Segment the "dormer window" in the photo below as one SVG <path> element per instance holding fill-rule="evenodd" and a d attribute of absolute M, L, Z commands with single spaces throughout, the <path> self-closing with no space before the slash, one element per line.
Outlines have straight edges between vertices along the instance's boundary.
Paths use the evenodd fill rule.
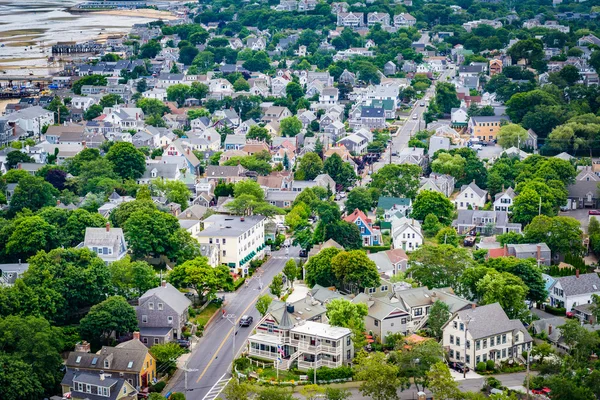
<path fill-rule="evenodd" d="M 81 356 L 77 356 L 75 363 L 76 361 L 76 363 L 80 363 L 82 357 Z"/>
<path fill-rule="evenodd" d="M 107 369 L 110 367 L 110 363 L 109 360 L 105 360 L 104 363 L 104 368 Z"/>
<path fill-rule="evenodd" d="M 127 364 L 127 369 L 131 369 L 133 366 L 133 361 L 129 361 L 128 366 Z"/>

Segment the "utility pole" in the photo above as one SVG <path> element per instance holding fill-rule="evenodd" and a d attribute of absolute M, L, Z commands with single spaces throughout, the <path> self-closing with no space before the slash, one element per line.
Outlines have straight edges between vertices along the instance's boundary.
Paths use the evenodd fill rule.
<path fill-rule="evenodd" d="M 531 349 L 531 344 L 529 344 L 529 347 L 527 355 L 528 359 L 527 360 L 526 385 L 526 387 L 527 399 L 530 399 L 530 363 L 531 355 L 530 357 Z"/>
<path fill-rule="evenodd" d="M 538 215 L 538 216 L 541 215 L 541 211 L 542 201 L 541 195 L 539 199 Z"/>
<path fill-rule="evenodd" d="M 223 317 L 226 319 L 233 325 L 233 332 L 232 353 L 232 363 L 235 359 L 235 336 L 237 335 L 236 328 L 236 322 L 237 318 L 235 314 L 228 314 Z"/>
<path fill-rule="evenodd" d="M 198 369 L 188 369 L 189 357 L 188 358 L 186 361 L 183 369 L 184 373 L 184 395 L 187 396 L 188 386 L 188 372 L 196 372 L 200 370 Z"/>

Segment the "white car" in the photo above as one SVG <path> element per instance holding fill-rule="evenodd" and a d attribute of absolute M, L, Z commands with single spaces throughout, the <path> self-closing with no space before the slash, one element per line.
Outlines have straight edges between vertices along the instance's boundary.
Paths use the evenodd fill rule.
<path fill-rule="evenodd" d="M 418 119 L 418 115 L 416 114 L 414 114 L 412 118 L 414 120 Z"/>

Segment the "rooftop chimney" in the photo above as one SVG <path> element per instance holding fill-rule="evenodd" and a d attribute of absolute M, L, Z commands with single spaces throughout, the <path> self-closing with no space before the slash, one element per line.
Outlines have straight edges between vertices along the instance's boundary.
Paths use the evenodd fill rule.
<path fill-rule="evenodd" d="M 537 246 L 537 260 L 541 260 L 541 246 L 539 243 Z"/>
<path fill-rule="evenodd" d="M 552 325 L 548 325 L 548 335 L 551 335 L 552 333 L 553 328 Z"/>
<path fill-rule="evenodd" d="M 57 206 L 61 204 L 61 203 L 60 199 L 57 199 Z"/>
<path fill-rule="evenodd" d="M 110 222 L 107 222 L 106 225 L 106 232 L 109 232 L 110 230 Z"/>
<path fill-rule="evenodd" d="M 167 284 L 166 280 L 162 280 L 161 282 L 161 286 L 164 287 L 166 287 L 166 282 Z"/>
<path fill-rule="evenodd" d="M 476 304 L 474 303 L 471 304 L 471 309 L 474 310 L 476 309 Z"/>
<path fill-rule="evenodd" d="M 139 342 L 140 338 L 140 332 L 138 331 L 134 332 L 133 333 L 133 338 L 134 340 L 138 340 Z"/>
<path fill-rule="evenodd" d="M 75 346 L 75 350 L 76 352 L 80 352 L 89 353 L 91 349 L 91 345 L 86 341 L 81 341 L 83 342 L 78 342 Z"/>
<path fill-rule="evenodd" d="M 508 247 L 506 243 L 504 246 L 504 256 L 508 256 Z"/>
<path fill-rule="evenodd" d="M 579 269 L 576 269 L 576 277 L 579 278 L 579 271 L 580 273 Z"/>

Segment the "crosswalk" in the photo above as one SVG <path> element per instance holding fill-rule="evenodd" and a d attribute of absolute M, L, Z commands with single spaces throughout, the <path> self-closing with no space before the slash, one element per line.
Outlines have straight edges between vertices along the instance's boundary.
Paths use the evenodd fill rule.
<path fill-rule="evenodd" d="M 216 399 L 227 385 L 232 378 L 230 377 L 225 377 L 229 374 L 227 373 L 226 373 L 215 384 L 203 398 L 202 400 L 212 400 Z"/>

